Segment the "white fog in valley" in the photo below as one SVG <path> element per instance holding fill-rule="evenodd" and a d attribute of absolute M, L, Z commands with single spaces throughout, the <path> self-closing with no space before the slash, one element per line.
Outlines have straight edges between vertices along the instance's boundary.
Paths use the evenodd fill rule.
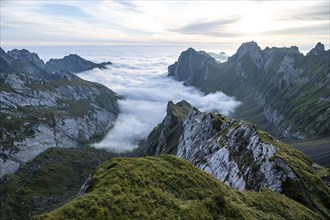
<path fill-rule="evenodd" d="M 125 98 L 119 101 L 120 114 L 119 114 L 115 125 L 101 142 L 92 145 L 97 148 L 100 148 L 119 153 L 129 151 L 137 147 L 139 141 L 147 137 L 154 127 L 163 120 L 166 114 L 166 107 L 169 100 L 175 103 L 185 99 L 201 111 L 213 111 L 227 115 L 233 112 L 235 108 L 239 105 L 239 102 L 221 92 L 206 95 L 192 87 L 186 87 L 182 83 L 171 78 L 167 77 L 167 67 L 176 61 L 183 50 L 188 49 L 185 47 L 180 47 L 169 48 L 164 46 L 160 47 L 126 46 L 117 46 L 106 48 L 82 48 L 76 53 L 85 58 L 96 62 L 111 61 L 114 65 L 109 65 L 107 69 L 102 70 L 96 69 L 77 74 L 82 78 L 91 81 L 100 83 L 111 89 Z M 52 57 L 62 57 L 74 51 L 69 52 L 70 48 L 64 48 L 56 54 L 49 54 L 46 50 L 37 52 L 43 55 L 41 58 L 48 59 Z"/>

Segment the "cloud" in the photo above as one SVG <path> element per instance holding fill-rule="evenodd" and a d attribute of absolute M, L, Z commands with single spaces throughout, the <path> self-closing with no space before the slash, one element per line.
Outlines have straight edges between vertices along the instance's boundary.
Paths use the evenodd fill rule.
<path fill-rule="evenodd" d="M 182 100 L 186 100 L 202 111 L 214 111 L 228 115 L 240 104 L 233 98 L 229 97 L 221 92 L 205 95 L 195 88 L 183 86 L 182 83 L 168 77 L 166 71 L 169 64 L 173 63 L 176 58 L 169 56 L 165 53 L 151 53 L 147 51 L 130 54 L 126 57 L 109 59 L 115 63 L 108 68 L 110 69 L 88 71 L 80 74 L 80 76 L 87 80 L 100 82 L 126 98 L 119 101 L 120 113 L 113 129 L 107 135 L 103 141 L 94 145 L 97 148 L 103 148 L 110 151 L 121 152 L 129 151 L 137 147 L 139 141 L 145 138 L 157 124 L 161 122 L 166 114 L 166 108 L 168 101 L 178 102 Z"/>
<path fill-rule="evenodd" d="M 138 10 L 138 6 L 131 1 L 125 0 L 126 1 L 120 0 L 118 0 L 115 2 L 121 5 L 126 9 L 130 11 L 137 12 L 138 12 L 138 13 L 142 11 Z"/>
<path fill-rule="evenodd" d="M 40 9 L 41 12 L 47 14 L 53 14 L 57 16 L 76 17 L 86 18 L 88 15 L 82 10 L 78 7 L 70 5 L 58 4 L 45 4 L 47 5 L 42 5 Z"/>
<path fill-rule="evenodd" d="M 240 20 L 239 19 L 238 17 L 233 17 L 233 18 L 217 20 L 215 21 L 210 21 L 194 22 L 187 25 L 183 27 L 176 29 L 172 29 L 169 31 L 180 32 L 178 33 L 197 35 L 207 35 L 216 36 L 231 37 L 236 36 L 239 34 L 233 32 L 229 32 L 226 28 L 230 25 L 235 23 Z"/>
<path fill-rule="evenodd" d="M 302 27 L 292 27 L 284 29 L 276 30 L 272 31 L 264 32 L 264 34 L 273 35 L 271 36 L 284 35 L 288 35 L 297 37 L 302 36 L 313 36 L 323 34 L 329 34 L 329 29 L 330 31 L 329 24 L 315 24 L 317 25 L 313 25 Z"/>
<path fill-rule="evenodd" d="M 308 8 L 308 10 L 296 11 L 298 12 L 293 13 L 293 18 L 300 20 L 307 20 L 305 21 L 312 20 L 322 20 L 329 21 L 330 11 L 329 9 L 330 5 L 329 1 L 325 1 L 327 2 L 317 2 L 318 4 Z"/>

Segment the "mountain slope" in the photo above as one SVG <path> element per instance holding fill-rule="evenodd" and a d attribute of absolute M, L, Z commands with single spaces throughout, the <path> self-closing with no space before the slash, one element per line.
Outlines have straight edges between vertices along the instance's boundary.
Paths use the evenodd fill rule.
<path fill-rule="evenodd" d="M 259 193 L 247 192 L 242 193 L 232 189 L 185 161 L 171 156 L 162 156 L 158 158 L 138 158 L 134 159 L 122 158 L 117 158 L 103 164 L 93 173 L 87 189 L 87 193 L 77 198 L 60 208 L 50 213 L 34 217 L 33 219 L 145 219 L 229 219 L 322 219 L 316 213 L 282 195 L 266 190 Z"/>
<path fill-rule="evenodd" d="M 236 110 L 235 118 L 243 118 L 252 122 L 280 138 L 301 138 L 309 136 L 330 135 L 330 111 L 328 94 L 330 78 L 330 51 L 325 51 L 323 45 L 319 43 L 305 56 L 299 52 L 298 47 L 284 48 L 267 48 L 262 50 L 254 41 L 242 44 L 235 54 L 224 63 L 218 63 L 210 56 L 204 52 L 198 52 L 191 48 L 183 52 L 176 63 L 168 67 L 168 74 L 188 85 L 195 86 L 208 93 L 220 90 L 231 96 L 237 97 L 243 104 Z"/>
<path fill-rule="evenodd" d="M 97 166 L 111 157 L 109 153 L 103 151 L 85 147 L 86 148 L 51 148 L 42 153 L 31 161 L 25 164 L 14 174 L 5 176 L 0 179 L 0 219 L 29 219 L 34 215 L 47 211 L 52 210 L 64 204 L 75 196 L 89 175 Z"/>
<path fill-rule="evenodd" d="M 182 112 L 182 103 L 178 103 L 177 106 L 169 103 L 166 117 L 162 123 L 156 127 L 148 138 L 146 143 L 153 143 L 146 147 L 146 155 L 157 156 L 164 152 L 171 152 L 189 161 L 197 167 L 209 173 L 226 184 L 236 189 L 243 190 L 258 191 L 267 188 L 273 191 L 282 193 L 289 197 L 322 214 L 327 217 L 330 217 L 329 203 L 330 199 L 330 190 L 320 178 L 321 173 L 329 175 L 330 173 L 324 169 L 314 165 L 309 161 L 305 155 L 258 129 L 253 125 L 246 122 L 237 121 L 224 116 L 213 113 L 203 113 L 192 107 L 186 109 Z M 170 137 L 171 133 L 169 127 L 180 127 L 175 136 L 177 140 L 170 140 L 178 145 L 168 148 L 163 140 Z M 185 120 L 177 120 L 168 127 L 165 119 L 174 115 L 181 115 Z M 154 136 L 153 133 L 163 133 L 159 136 Z M 163 150 L 159 151 L 155 150 L 155 147 Z"/>
<path fill-rule="evenodd" d="M 117 101 L 120 97 L 115 93 L 103 85 L 86 81 L 71 73 L 66 70 L 54 73 L 50 73 L 45 67 L 43 61 L 39 59 L 38 55 L 31 53 L 26 50 L 14 50 L 6 53 L 1 49 L 0 94 L 0 177 L 5 174 L 15 172 L 20 165 L 32 159 L 42 152 L 51 147 L 74 147 L 83 145 L 91 142 L 104 136 L 113 125 L 118 113 Z"/>

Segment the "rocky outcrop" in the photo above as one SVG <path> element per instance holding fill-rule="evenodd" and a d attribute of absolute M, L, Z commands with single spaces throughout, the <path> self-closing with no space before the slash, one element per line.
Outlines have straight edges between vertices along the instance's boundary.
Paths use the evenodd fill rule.
<path fill-rule="evenodd" d="M 31 160 L 42 152 L 51 147 L 77 147 L 93 141 L 104 136 L 113 125 L 118 113 L 117 101 L 120 97 L 114 92 L 102 85 L 86 81 L 71 73 L 66 70 L 53 73 L 49 73 L 45 68 L 43 61 L 39 59 L 38 55 L 29 52 L 25 50 L 14 50 L 7 53 L 1 53 L 1 64 L 10 68 L 1 69 L 0 76 L 0 137 L 1 141 L 0 148 L 0 177 L 5 174 L 15 172 L 20 165 Z M 15 69 L 17 72 L 10 72 Z"/>
<path fill-rule="evenodd" d="M 316 46 L 308 53 L 306 54 L 309 55 L 317 55 L 321 54 L 325 52 L 325 48 L 323 44 L 320 42 L 318 42 Z"/>
<path fill-rule="evenodd" d="M 329 190 L 321 180 L 317 178 L 313 169 L 312 164 L 304 155 L 274 138 L 266 133 L 258 129 L 253 125 L 243 121 L 234 120 L 220 114 L 201 112 L 191 106 L 189 111 L 181 111 L 181 115 L 184 115 L 185 120 L 178 121 L 176 127 L 180 127 L 175 136 L 176 140 L 171 140 L 177 146 L 171 146 L 171 151 L 168 151 L 167 144 L 163 140 L 162 136 L 168 137 L 173 130 L 167 129 L 160 129 L 163 133 L 158 136 L 152 136 L 152 145 L 149 145 L 148 152 L 152 152 L 154 156 L 170 152 L 189 161 L 197 167 L 207 172 L 227 185 L 238 190 L 260 191 L 266 188 L 276 192 L 282 193 L 310 207 L 317 209 L 317 201 L 309 197 L 316 192 L 309 189 L 311 181 L 316 181 L 321 187 L 318 192 L 320 197 L 324 189 L 329 198 Z M 169 103 L 171 110 L 167 115 L 162 123 L 154 129 L 164 128 L 166 123 L 165 119 L 170 117 L 173 111 L 180 112 L 180 106 Z M 175 127 L 174 122 L 170 127 Z M 155 149 L 163 149 L 159 152 Z"/>
<path fill-rule="evenodd" d="M 189 160 L 196 166 L 204 170 L 231 187 L 241 190 L 249 190 L 258 191 L 264 188 L 268 188 L 275 192 L 283 192 L 283 183 L 289 178 L 293 181 L 298 181 L 298 178 L 291 168 L 282 159 L 274 157 L 279 148 L 270 144 L 263 143 L 256 128 L 249 124 L 228 119 L 223 116 L 195 111 L 189 115 L 184 124 L 184 131 L 179 141 L 177 156 Z"/>
<path fill-rule="evenodd" d="M 146 149 L 143 156 L 151 156 L 163 154 L 168 153 L 176 154 L 177 150 L 177 147 L 179 143 L 179 139 L 183 131 L 183 123 L 189 113 L 195 109 L 187 102 L 185 101 L 178 102 L 180 103 L 175 104 L 171 101 L 169 101 L 167 107 L 167 113 L 162 123 L 155 127 L 146 140 L 144 146 Z"/>
<path fill-rule="evenodd" d="M 200 81 L 208 78 L 208 67 L 217 63 L 214 58 L 213 58 L 204 51 L 200 51 L 198 52 L 191 48 L 186 51 L 182 52 L 179 59 L 176 63 L 169 66 L 168 69 L 169 76 L 172 76 L 178 80 L 185 82 L 185 85 L 192 85 L 194 81 L 197 83 Z M 205 73 L 205 75 L 202 74 Z"/>
<path fill-rule="evenodd" d="M 46 64 L 46 69 L 52 72 L 60 71 L 61 70 L 65 69 L 73 73 L 77 73 L 96 68 L 103 69 L 105 69 L 107 65 L 111 65 L 112 63 L 111 62 L 107 62 L 99 63 L 99 64 L 86 60 L 75 54 L 71 54 L 61 59 L 50 59 Z"/>
<path fill-rule="evenodd" d="M 191 48 L 186 51 L 182 52 L 177 62 L 169 67 L 168 74 L 187 85 L 191 85 L 199 88 L 206 93 L 211 93 L 220 90 L 228 95 L 234 96 L 243 103 L 234 113 L 234 117 L 251 121 L 279 138 L 302 138 L 312 136 L 329 135 L 330 118 L 326 116 L 330 110 L 328 103 L 324 97 L 327 87 L 330 62 L 330 50 L 324 51 L 324 44 L 318 43 L 305 57 L 297 47 L 283 48 L 267 48 L 263 50 L 253 41 L 242 44 L 237 51 L 227 62 L 221 63 L 213 62 L 211 57 L 202 52 L 197 52 Z"/>

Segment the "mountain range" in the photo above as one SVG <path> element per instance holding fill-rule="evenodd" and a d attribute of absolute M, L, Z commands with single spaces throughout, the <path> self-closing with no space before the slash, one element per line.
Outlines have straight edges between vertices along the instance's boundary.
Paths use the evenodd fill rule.
<path fill-rule="evenodd" d="M 236 98 L 242 103 L 231 117 L 250 121 L 262 129 L 285 141 L 302 143 L 306 140 L 318 140 L 325 143 L 321 148 L 322 153 L 321 157 L 313 157 L 314 161 L 326 166 L 330 166 L 329 158 L 330 154 L 329 144 L 330 122 L 329 94 L 330 84 L 330 50 L 325 50 L 323 44 L 319 43 L 309 52 L 305 55 L 299 52 L 298 47 L 282 48 L 266 48 L 262 50 L 254 41 L 242 44 L 234 55 L 228 58 L 228 62 L 220 63 L 204 51 L 197 51 L 191 48 L 181 53 L 178 61 L 168 67 L 168 75 L 180 81 L 184 81 L 184 85 L 197 87 L 206 93 L 221 91 Z M 317 145 L 314 141 L 301 151 L 313 154 L 308 148 Z"/>
<path fill-rule="evenodd" d="M 0 219 L 153 219 L 158 218 L 179 219 L 330 219 L 330 170 L 319 165 L 299 151 L 283 142 L 287 140 L 304 141 L 311 137 L 324 141 L 329 135 L 329 110 L 327 92 L 329 88 L 329 52 L 320 43 L 305 56 L 296 47 L 286 48 L 267 48 L 263 50 L 254 42 L 243 43 L 232 57 L 222 64 L 205 52 L 190 48 L 182 53 L 177 62 L 168 68 L 169 75 L 189 86 L 194 86 L 206 93 L 211 93 L 219 90 L 237 98 L 242 104 L 230 118 L 215 112 L 202 112 L 184 100 L 178 103 L 168 102 L 165 118 L 152 131 L 139 147 L 130 153 L 119 155 L 92 148 L 88 145 L 100 139 L 112 128 L 119 113 L 118 102 L 121 96 L 103 85 L 86 81 L 78 77 L 75 73 L 96 68 L 105 69 L 111 62 L 97 64 L 75 55 L 70 55 L 60 59 L 52 59 L 45 63 L 34 53 L 24 50 L 0 51 L 0 134 L 1 139 L 0 152 Z M 309 149 L 316 150 L 310 144 Z"/>

